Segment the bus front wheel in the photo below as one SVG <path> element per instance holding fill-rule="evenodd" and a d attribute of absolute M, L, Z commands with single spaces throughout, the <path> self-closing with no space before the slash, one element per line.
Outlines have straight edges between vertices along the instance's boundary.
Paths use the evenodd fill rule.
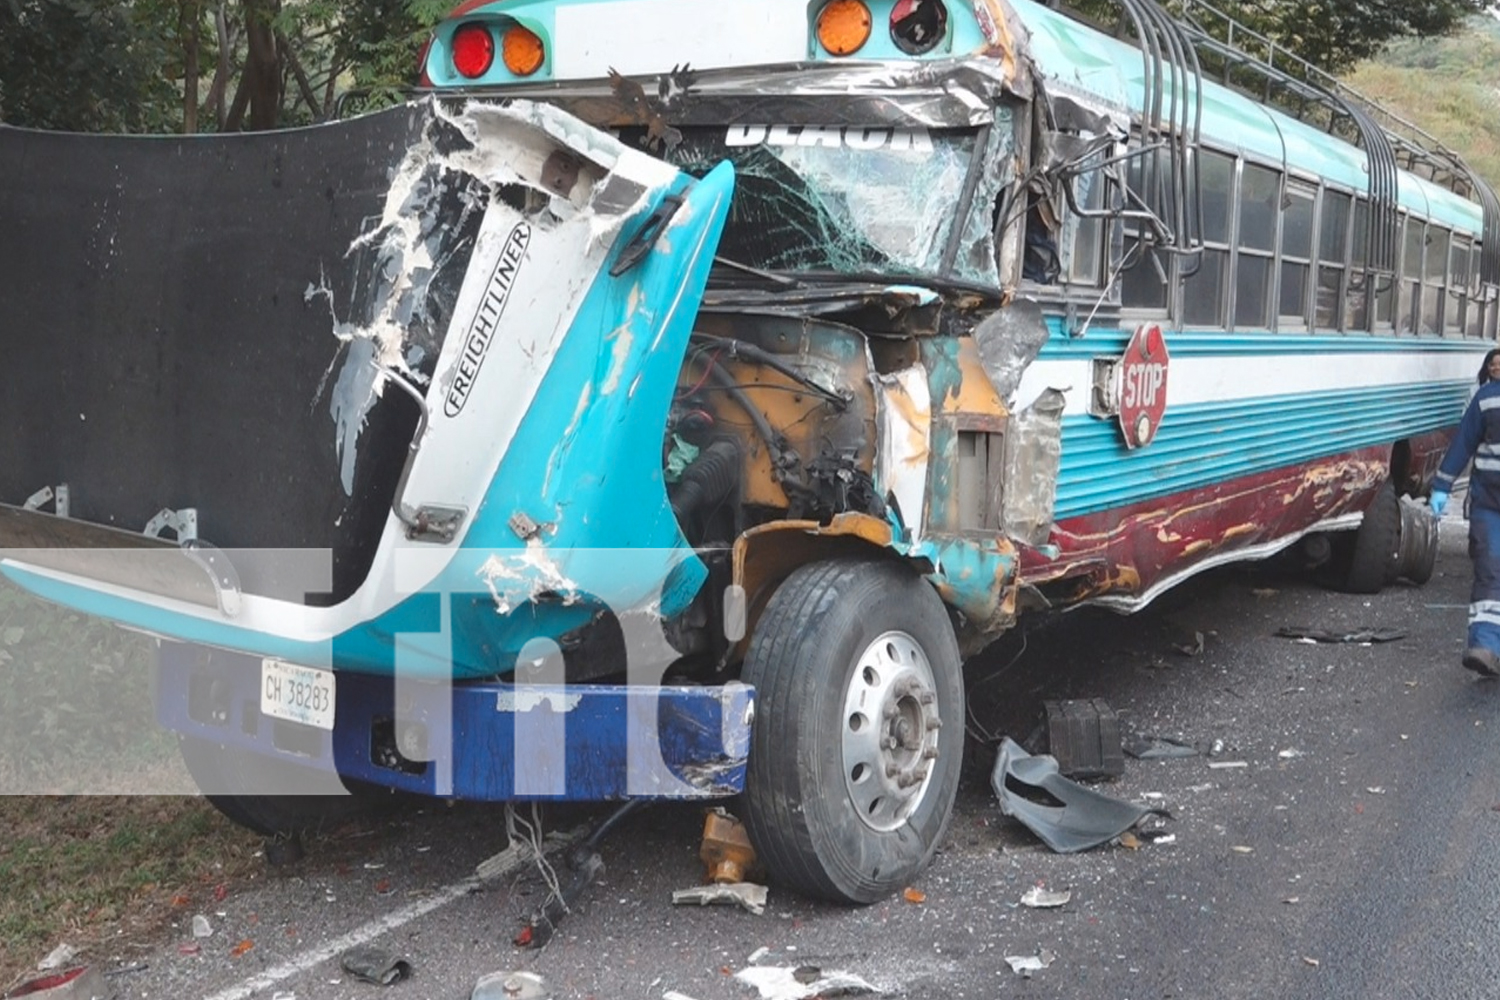
<path fill-rule="evenodd" d="M 742 678 L 758 691 L 743 817 L 758 855 L 776 881 L 808 895 L 844 903 L 871 904 L 905 887 L 932 860 L 950 820 L 962 762 L 964 697 L 960 655 L 947 611 L 931 586 L 899 563 L 838 560 L 811 564 L 792 573 L 773 594 L 753 632 Z"/>

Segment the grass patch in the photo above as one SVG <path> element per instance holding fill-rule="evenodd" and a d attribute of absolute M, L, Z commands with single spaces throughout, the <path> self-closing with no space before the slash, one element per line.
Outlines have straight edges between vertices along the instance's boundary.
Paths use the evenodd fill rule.
<path fill-rule="evenodd" d="M 21 980 L 53 947 L 63 942 L 87 951 L 107 941 L 113 954 L 122 944 L 147 946 L 174 916 L 213 906 L 215 887 L 242 882 L 262 869 L 261 839 L 223 819 L 205 799 L 194 797 L 67 797 L 13 796 L 0 798 L 0 826 L 8 833 L 0 842 L 0 937 L 0 985 Z"/>

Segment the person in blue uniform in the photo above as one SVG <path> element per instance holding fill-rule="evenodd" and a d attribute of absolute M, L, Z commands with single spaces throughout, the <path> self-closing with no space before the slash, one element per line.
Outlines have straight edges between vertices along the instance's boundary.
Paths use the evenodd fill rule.
<path fill-rule="evenodd" d="M 1434 480 L 1429 506 L 1441 518 L 1455 481 L 1472 459 L 1473 466 L 1469 479 L 1469 554 L 1474 567 L 1466 647 L 1462 660 L 1463 666 L 1486 677 L 1500 677 L 1500 348 L 1489 350 L 1478 374 L 1479 387 L 1463 415 L 1458 433 L 1444 456 Z"/>

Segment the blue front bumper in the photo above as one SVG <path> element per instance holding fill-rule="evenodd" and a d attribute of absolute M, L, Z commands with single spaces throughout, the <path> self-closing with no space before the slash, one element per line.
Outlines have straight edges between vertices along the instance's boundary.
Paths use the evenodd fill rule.
<path fill-rule="evenodd" d="M 753 688 L 738 684 L 713 687 L 622 685 L 533 685 L 492 682 L 445 685 L 339 672 L 332 732 L 265 716 L 260 711 L 261 660 L 257 657 L 182 643 L 163 643 L 157 677 L 157 714 L 163 727 L 183 735 L 383 787 L 432 796 L 495 801 L 522 800 L 595 801 L 631 798 L 720 798 L 743 790 L 754 701 Z M 245 789 L 246 794 L 277 792 L 269 789 Z"/>

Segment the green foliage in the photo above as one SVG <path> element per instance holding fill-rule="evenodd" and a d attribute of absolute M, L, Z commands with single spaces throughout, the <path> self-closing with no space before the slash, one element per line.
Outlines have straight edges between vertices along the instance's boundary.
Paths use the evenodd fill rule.
<path fill-rule="evenodd" d="M 41 128 L 81 131 L 157 131 L 170 128 L 178 118 L 173 87 L 159 72 L 175 39 L 172 20 L 162 17 L 166 4 L 149 2 L 118 3 L 107 0 L 0 0 L 0 39 L 5 39 L 4 55 L 0 57 L 0 120 Z"/>
<path fill-rule="evenodd" d="M 1378 52 L 1393 39 L 1409 36 L 1427 37 L 1449 33 L 1461 27 L 1466 18 L 1487 8 L 1490 0 L 1313 0 L 1294 3 L 1283 0 L 1207 0 L 1207 5 L 1328 72 L 1340 72 Z M 1105 24 L 1114 24 L 1124 8 L 1118 0 L 1064 0 L 1069 5 Z M 1217 36 L 1223 37 L 1215 17 L 1197 0 L 1161 0 L 1168 10 L 1191 17 Z"/>
<path fill-rule="evenodd" d="M 5 39 L 0 64 L 0 121 L 31 127 L 79 131 L 160 132 L 183 131 L 191 105 L 198 130 L 237 129 L 247 125 L 246 106 L 269 98 L 274 104 L 274 125 L 288 126 L 331 118 L 341 94 L 351 91 L 389 96 L 417 82 L 419 56 L 432 30 L 457 0 L 226 0 L 221 5 L 200 0 L 0 0 L 0 39 Z M 270 59 L 269 76 L 255 71 L 260 63 L 252 59 L 251 38 L 259 39 L 258 59 Z M 269 25 L 273 37 L 250 30 Z"/>
<path fill-rule="evenodd" d="M 1418 38 L 1400 41 L 1375 58 L 1359 65 L 1347 78 L 1349 84 L 1460 153 L 1479 174 L 1500 189 L 1500 94 L 1493 68 L 1500 65 L 1500 23 L 1488 16 L 1472 20 L 1463 32 L 1449 37 Z"/>

